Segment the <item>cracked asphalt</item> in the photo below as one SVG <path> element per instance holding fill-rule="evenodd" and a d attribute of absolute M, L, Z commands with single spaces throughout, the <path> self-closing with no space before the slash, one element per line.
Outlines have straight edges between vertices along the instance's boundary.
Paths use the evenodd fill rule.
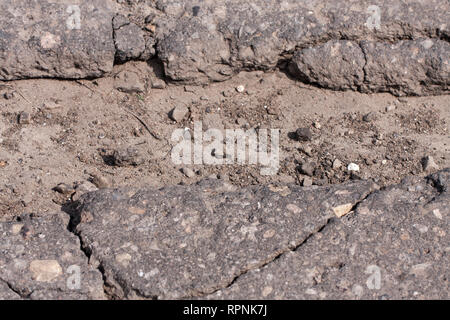
<path fill-rule="evenodd" d="M 448 299 L 448 230 L 450 169 L 445 169 L 422 179 L 412 177 L 380 191 L 373 183 L 361 181 L 323 187 L 275 186 L 258 186 L 240 189 L 219 180 L 205 180 L 195 185 L 166 187 L 162 189 L 104 189 L 86 194 L 73 206 L 51 217 L 24 217 L 18 222 L 1 222 L 1 262 L 2 298 L 51 299 L 242 299 Z M 80 287 L 73 289 L 73 274 L 66 271 L 73 265 L 79 267 Z"/>
<path fill-rule="evenodd" d="M 193 299 L 449 299 L 449 262 L 450 168 L 444 168 L 425 177 L 407 176 L 399 183 L 380 188 L 375 182 L 356 179 L 341 184 L 302 186 L 286 183 L 238 187 L 220 179 L 207 178 L 190 185 L 175 185 L 158 188 L 126 186 L 90 191 L 65 204 L 54 214 L 25 213 L 0 224 L 0 299 Z M 396 96 L 447 95 L 450 76 L 450 56 L 448 15 L 449 1 L 371 1 L 369 10 L 369 2 L 356 0 L 330 3 L 322 0 L 306 1 L 247 1 L 227 0 L 220 4 L 213 1 L 171 0 L 129 2 L 93 0 L 71 5 L 44 0 L 18 2 L 6 0 L 0 4 L 0 81 L 49 78 L 74 80 L 100 78 L 111 73 L 114 66 L 129 61 L 156 61 L 161 65 L 165 79 L 177 84 L 205 85 L 229 79 L 241 71 L 282 69 L 294 80 L 330 90 L 350 90 L 365 93 L 387 92 Z"/>

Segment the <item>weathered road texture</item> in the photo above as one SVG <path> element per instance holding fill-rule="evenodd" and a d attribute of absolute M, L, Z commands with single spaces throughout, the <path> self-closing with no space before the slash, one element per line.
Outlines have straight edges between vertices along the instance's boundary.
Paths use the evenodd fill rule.
<path fill-rule="evenodd" d="M 450 44 L 444 41 L 427 39 L 414 41 L 401 41 L 394 44 L 368 41 L 355 42 L 346 40 L 330 41 L 320 46 L 299 51 L 295 54 L 289 67 L 291 74 L 304 81 L 316 84 L 322 87 L 337 90 L 350 89 L 365 92 L 385 91 L 397 95 L 425 95 L 437 93 L 447 90 L 450 83 Z"/>
<path fill-rule="evenodd" d="M 291 62 L 292 74 L 302 80 L 334 89 L 351 89 L 365 91 L 388 91 L 394 94 L 407 94 L 420 95 L 447 92 L 450 79 L 449 54 L 449 35 L 448 14 L 450 7 L 449 1 L 293 1 L 248 1 L 229 0 L 218 4 L 213 1 L 205 1 L 200 4 L 196 1 L 158 1 L 159 8 L 168 14 L 160 31 L 157 49 L 159 58 L 164 62 L 166 74 L 172 79 L 187 82 L 202 83 L 226 79 L 241 69 L 259 69 L 268 70 L 286 62 Z M 345 39 L 344 46 L 338 49 L 336 43 Z"/>
<path fill-rule="evenodd" d="M 145 9 L 153 11 L 154 17 L 145 22 L 137 16 L 144 10 L 141 3 L 127 19 L 123 14 L 125 9 L 112 0 L 78 1 L 80 12 L 80 29 L 74 28 L 76 11 L 67 1 L 50 4 L 47 0 L 31 1 L 5 0 L 0 6 L 0 80 L 20 79 L 30 77 L 49 77 L 70 78 L 99 77 L 111 71 L 114 61 L 121 63 L 131 59 L 147 60 L 155 56 L 164 64 L 165 73 L 168 78 L 181 83 L 203 84 L 228 79 L 241 70 L 287 68 L 296 79 L 335 90 L 358 90 L 364 92 L 386 91 L 398 95 L 422 95 L 447 93 L 450 79 L 449 62 L 449 21 L 450 3 L 446 0 L 383 1 L 265 0 L 242 1 L 238 0 L 213 1 L 181 0 L 161 0 L 149 3 Z"/>
<path fill-rule="evenodd" d="M 100 264 L 113 295 L 122 298 L 146 298 L 171 299 L 201 296 L 230 285 L 237 277 L 251 269 L 263 266 L 282 254 L 299 246 L 312 234 L 321 229 L 334 214 L 333 209 L 345 204 L 347 212 L 374 189 L 370 182 L 321 188 L 304 189 L 298 186 L 286 187 L 262 187 L 231 191 L 217 179 L 198 185 L 189 187 L 177 186 L 158 190 L 130 190 L 102 191 L 90 194 L 85 198 L 80 218 L 82 222 L 75 228 L 85 247 Z"/>
<path fill-rule="evenodd" d="M 332 221 L 295 251 L 289 252 L 265 267 L 252 270 L 242 276 L 229 287 L 207 297 L 214 299 L 326 299 L 449 299 L 450 260 L 448 256 L 450 251 L 449 223 L 450 205 L 450 169 L 433 175 L 428 181 L 415 178 L 407 179 L 403 183 L 372 194 L 358 206 L 355 212 L 340 219 Z"/>
<path fill-rule="evenodd" d="M 114 13 L 107 5 L 109 1 L 101 0 L 77 1 L 17 0 L 1 0 L 0 5 L 0 80 L 8 80 L 45 77 L 60 78 L 86 78 L 99 77 L 111 71 L 114 63 L 115 48 L 113 40 L 112 18 Z"/>
<path fill-rule="evenodd" d="M 236 190 L 219 180 L 207 180 L 192 186 L 175 186 L 157 190 L 101 190 L 85 196 L 77 214 L 73 216 L 72 222 L 84 248 L 98 264 L 104 275 L 108 295 L 119 298 L 177 299 L 182 298 L 287 298 L 291 299 L 306 298 L 448 298 L 449 204 L 450 169 L 446 169 L 425 180 L 412 178 L 382 191 L 376 191 L 376 186 L 369 182 L 356 182 L 325 187 L 273 186 L 259 186 Z"/>
<path fill-rule="evenodd" d="M 80 249 L 80 243 L 78 238 L 66 229 L 68 221 L 66 213 L 62 213 L 41 218 L 25 216 L 20 221 L 0 223 L 0 299 L 105 299 L 102 276 L 98 270 L 89 266 L 87 257 Z"/>
<path fill-rule="evenodd" d="M 204 180 L 195 185 L 167 187 L 159 190 L 147 189 L 103 189 L 84 195 L 69 216 L 62 213 L 44 217 L 24 218 L 20 221 L 0 224 L 0 299 L 82 298 L 159 299 L 236 299 L 395 299 L 449 299 L 449 263 L 450 167 L 423 179 L 415 177 L 407 178 L 399 184 L 380 191 L 371 181 L 355 181 L 339 185 L 302 187 L 294 185 L 280 186 L 257 186 L 238 189 L 220 180 Z M 70 290 L 68 269 L 74 265 L 81 269 L 80 290 Z"/>

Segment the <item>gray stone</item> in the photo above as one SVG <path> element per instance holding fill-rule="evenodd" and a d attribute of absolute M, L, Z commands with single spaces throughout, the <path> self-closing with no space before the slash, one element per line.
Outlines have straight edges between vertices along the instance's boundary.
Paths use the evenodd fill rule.
<path fill-rule="evenodd" d="M 171 299 L 196 297 L 211 293 L 229 285 L 240 276 L 255 268 L 261 267 L 287 252 L 293 250 L 328 223 L 329 219 L 336 216 L 333 208 L 346 204 L 354 206 L 376 188 L 371 182 L 360 182 L 319 188 L 312 186 L 307 189 L 294 185 L 258 186 L 237 190 L 226 182 L 219 180 L 205 180 L 195 185 L 167 187 L 159 190 L 149 189 L 105 189 L 84 195 L 80 201 L 79 210 L 71 218 L 85 247 L 103 267 L 108 292 L 118 298 L 144 298 Z"/>
<path fill-rule="evenodd" d="M 305 127 L 306 128 L 298 128 L 295 133 L 297 141 L 310 141 L 312 138 L 312 133 L 310 129 Z"/>
<path fill-rule="evenodd" d="M 91 174 L 91 181 L 96 187 L 100 189 L 103 188 L 108 188 L 112 186 L 112 184 L 111 179 L 103 175 L 97 174 L 93 173 L 95 174 Z"/>
<path fill-rule="evenodd" d="M 332 164 L 332 168 L 335 170 L 337 170 L 341 168 L 343 164 L 339 159 L 335 159 Z"/>
<path fill-rule="evenodd" d="M 145 160 L 141 152 L 141 151 L 134 147 L 123 147 L 115 150 L 114 151 L 112 155 L 112 160 L 114 165 L 119 166 L 136 166 L 141 165 L 144 161 Z"/>
<path fill-rule="evenodd" d="M 311 177 L 307 176 L 303 178 L 302 185 L 303 186 L 307 187 L 308 186 L 312 186 L 313 182 L 313 179 Z"/>
<path fill-rule="evenodd" d="M 301 151 L 307 155 L 311 157 L 313 153 L 313 151 L 311 147 L 309 146 L 304 146 L 300 148 Z"/>
<path fill-rule="evenodd" d="M 164 80 L 160 79 L 155 79 L 153 80 L 152 81 L 152 88 L 157 89 L 165 89 L 166 87 L 166 82 Z"/>
<path fill-rule="evenodd" d="M 0 222 L 0 299 L 105 299 L 102 277 L 101 273 L 94 267 L 88 264 L 88 258 L 80 249 L 79 238 L 65 229 L 68 221 L 66 214 L 61 212 L 53 215 L 49 214 L 44 218 L 33 218 L 27 217 L 21 221 L 11 222 Z"/>
<path fill-rule="evenodd" d="M 144 36 L 144 31 L 140 27 L 135 24 L 128 21 L 125 17 L 119 15 L 114 17 L 113 21 L 114 25 L 114 40 L 116 51 L 116 57 L 118 61 L 123 62 L 130 60 L 135 60 L 140 58 L 143 54 L 146 48 L 146 42 Z"/>
<path fill-rule="evenodd" d="M 71 197 L 72 201 L 78 201 L 80 197 L 84 194 L 88 192 L 96 191 L 98 189 L 97 186 L 92 183 L 88 181 L 84 181 L 76 183 L 75 190 L 75 192 L 71 194 Z"/>
<path fill-rule="evenodd" d="M 21 112 L 18 117 L 18 123 L 21 124 L 30 124 L 31 122 L 31 118 L 29 113 L 27 112 Z"/>
<path fill-rule="evenodd" d="M 52 189 L 57 192 L 65 195 L 69 195 L 73 193 L 75 191 L 73 187 L 65 183 L 60 183 L 55 187 Z"/>
<path fill-rule="evenodd" d="M 367 122 L 371 122 L 376 120 L 377 118 L 377 116 L 375 112 L 370 112 L 366 114 L 363 117 L 363 121 Z"/>
<path fill-rule="evenodd" d="M 386 112 L 391 112 L 395 110 L 396 108 L 396 106 L 394 105 L 389 105 L 385 108 Z"/>
<path fill-rule="evenodd" d="M 316 167 L 316 164 L 313 162 L 304 162 L 300 167 L 300 172 L 306 175 L 311 177 L 314 175 L 314 171 Z"/>
<path fill-rule="evenodd" d="M 176 106 L 176 107 L 172 109 L 169 113 L 169 117 L 173 120 L 177 122 L 181 122 L 187 114 L 188 114 L 189 110 L 186 106 Z"/>
<path fill-rule="evenodd" d="M 107 1 L 96 0 L 73 3 L 65 1 L 59 2 L 43 0 L 37 1 L 27 0 L 18 2 L 13 0 L 5 0 L 0 3 L 0 63 L 0 80 L 7 80 L 42 77 L 75 78 L 98 77 L 110 72 L 113 66 L 115 50 L 112 35 L 112 12 Z"/>

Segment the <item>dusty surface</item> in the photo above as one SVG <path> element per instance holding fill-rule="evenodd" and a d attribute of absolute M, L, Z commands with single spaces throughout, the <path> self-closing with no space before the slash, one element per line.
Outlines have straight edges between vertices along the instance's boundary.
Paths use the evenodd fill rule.
<path fill-rule="evenodd" d="M 26 212 L 44 213 L 58 210 L 68 197 L 51 190 L 60 183 L 71 185 L 90 179 L 92 174 L 107 178 L 112 186 L 160 186 L 194 182 L 214 173 L 236 185 L 242 186 L 260 183 L 291 182 L 301 184 L 305 176 L 297 168 L 304 162 L 314 162 L 313 184 L 337 183 L 350 179 L 351 175 L 346 169 L 350 161 L 360 166 L 359 177 L 373 180 L 382 185 L 397 182 L 406 175 L 425 175 L 421 161 L 424 156 L 431 156 L 441 169 L 449 166 L 450 135 L 449 130 L 450 109 L 447 96 L 397 98 L 387 94 L 364 94 L 352 92 L 332 92 L 295 82 L 282 73 L 243 72 L 231 80 L 203 87 L 189 87 L 169 85 L 164 89 L 151 89 L 151 83 L 157 79 L 152 67 L 143 62 L 131 63 L 117 67 L 117 72 L 122 69 L 147 71 L 139 73 L 140 81 L 148 87 L 145 93 L 124 93 L 115 89 L 114 76 L 91 81 L 27 80 L 4 83 L 0 93 L 13 93 L 13 98 L 1 100 L 0 159 L 1 203 L 0 210 L 2 218 Z M 258 167 L 235 165 L 197 165 L 187 166 L 199 173 L 188 179 L 171 160 L 172 132 L 178 128 L 193 128 L 193 121 L 202 121 L 204 128 L 240 128 L 247 129 L 260 127 L 280 129 L 280 168 L 277 175 L 262 176 Z M 110 162 L 108 156 L 119 150 L 131 146 L 139 150 L 142 160 L 138 166 L 116 166 Z M 308 127 L 312 132 L 312 141 L 299 142 L 288 135 L 301 127 Z M 186 106 L 190 111 L 180 123 L 171 120 L 167 114 L 176 106 Z M 30 123 L 19 124 L 18 117 L 23 111 L 30 115 Z M 369 122 L 363 121 L 363 116 L 370 112 L 374 113 L 374 119 Z M 150 134 L 134 115 L 144 121 L 154 136 Z M 342 162 L 341 168 L 332 168 L 336 158 Z M 246 92 L 238 93 L 235 88 L 241 84 Z M 386 111 L 387 106 L 393 106 L 394 110 Z"/>
<path fill-rule="evenodd" d="M 169 0 L 87 1 L 7 1 L 0 3 L 0 214 L 2 240 L 0 298 L 228 298 L 448 298 L 448 262 L 448 169 L 450 165 L 449 38 L 448 1 L 363 1 L 329 2 L 321 1 L 225 1 L 219 5 L 214 1 Z M 191 134 L 197 121 L 204 129 L 280 130 L 280 167 L 274 175 L 263 175 L 259 165 L 175 165 L 170 154 L 177 142 L 170 139 L 177 128 Z M 241 203 L 247 215 L 259 212 L 267 216 L 277 213 L 268 207 L 258 211 L 261 200 L 284 207 L 290 202 L 313 216 L 273 221 L 274 231 L 287 230 L 281 238 L 255 249 L 253 258 L 244 254 L 248 245 L 228 244 L 228 238 L 218 236 L 207 241 L 211 252 L 199 252 L 202 259 L 224 246 L 234 249 L 222 258 L 218 273 L 208 264 L 209 275 L 192 264 L 174 263 L 191 259 L 205 228 L 227 230 L 227 222 L 245 223 L 236 206 Z M 136 235 L 137 239 L 126 239 L 139 219 L 127 221 L 129 199 L 115 199 L 122 222 L 99 217 L 109 215 L 110 196 L 130 191 L 157 205 L 138 210 L 131 217 L 149 215 L 141 227 L 150 229 L 153 218 L 165 229 L 158 236 L 171 238 L 162 261 L 149 252 L 147 235 Z M 200 229 L 187 235 L 172 236 L 179 231 L 160 209 L 174 198 L 180 199 L 174 215 L 186 213 Z M 371 262 L 389 275 L 384 291 L 367 291 L 359 270 Z M 90 280 L 84 291 L 66 291 L 64 273 L 71 263 L 79 265 Z M 347 189 L 355 198 L 334 211 L 342 220 L 330 220 L 327 190 Z M 227 185 L 230 190 L 211 196 L 206 200 L 197 199 L 206 180 L 215 185 Z M 165 270 L 152 282 L 133 271 L 152 263 Z M 305 282 L 270 275 L 291 273 L 292 267 L 306 273 Z M 308 233 L 299 235 L 288 228 L 309 222 L 314 228 Z M 172 251 L 178 240 L 195 245 L 190 250 Z M 143 252 L 139 259 L 119 250 L 136 247 Z M 270 192 L 287 190 L 294 190 L 289 198 L 278 198 Z M 100 230 L 106 226 L 117 238 L 103 238 Z M 90 206 L 96 209 L 81 217 L 76 216 Z M 358 204 L 368 195 L 366 212 Z M 346 278 L 347 282 L 338 282 L 328 274 Z M 226 151 L 214 150 L 216 157 L 227 156 Z M 107 256 L 111 250 L 120 255 L 115 260 Z M 207 214 L 223 212 L 222 220 Z M 397 244 L 390 252 L 382 249 L 392 243 Z M 306 197 L 305 203 L 296 203 L 296 196 Z M 235 204 L 219 204 L 222 197 Z M 68 248 L 54 247 L 61 240 Z M 424 276 L 416 284 L 412 276 Z M 72 214 L 72 223 L 68 226 L 68 213 Z M 373 191 L 372 182 L 382 191 Z"/>

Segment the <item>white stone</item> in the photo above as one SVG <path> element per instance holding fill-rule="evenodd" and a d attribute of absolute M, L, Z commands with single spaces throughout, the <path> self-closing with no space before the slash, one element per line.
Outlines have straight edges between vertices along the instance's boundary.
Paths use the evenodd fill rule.
<path fill-rule="evenodd" d="M 43 282 L 49 282 L 55 279 L 63 273 L 60 264 L 55 260 L 35 260 L 30 263 L 29 269 L 32 275 L 32 279 L 36 281 Z"/>
<path fill-rule="evenodd" d="M 350 163 L 347 168 L 349 172 L 350 171 L 359 171 L 360 169 L 358 165 L 354 163 Z"/>

